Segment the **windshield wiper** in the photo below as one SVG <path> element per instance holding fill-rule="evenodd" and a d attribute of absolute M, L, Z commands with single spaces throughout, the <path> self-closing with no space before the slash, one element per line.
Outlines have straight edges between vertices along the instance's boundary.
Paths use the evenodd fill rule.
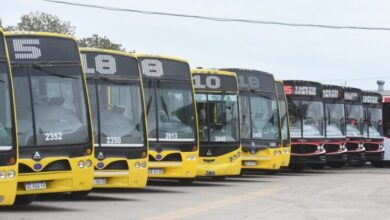
<path fill-rule="evenodd" d="M 63 78 L 79 79 L 79 77 L 62 74 L 56 73 L 54 73 L 50 71 L 45 70 L 42 68 L 48 67 L 67 66 L 75 66 L 73 65 L 64 65 L 66 64 L 60 65 L 55 65 L 51 63 L 45 62 L 47 63 L 41 62 L 43 63 L 37 63 L 19 64 L 13 64 L 12 67 L 13 69 L 22 68 L 33 68 L 45 73 L 52 76 Z"/>
<path fill-rule="evenodd" d="M 49 66 L 44 66 L 33 64 L 32 67 L 40 71 L 48 74 L 49 75 L 62 78 L 81 79 L 79 77 L 67 75 L 63 74 L 55 73 L 42 69 L 45 67 L 51 67 Z"/>
<path fill-rule="evenodd" d="M 111 83 L 116 84 L 128 84 L 129 82 L 118 81 L 117 79 L 113 79 L 108 77 L 96 76 L 87 76 L 87 80 L 92 79 L 96 80 L 100 80 Z"/>

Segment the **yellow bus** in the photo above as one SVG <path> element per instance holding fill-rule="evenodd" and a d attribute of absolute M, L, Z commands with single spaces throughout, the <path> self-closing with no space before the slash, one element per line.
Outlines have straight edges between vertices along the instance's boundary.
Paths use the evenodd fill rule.
<path fill-rule="evenodd" d="M 288 108 L 287 103 L 287 99 L 284 91 L 283 82 L 278 80 L 275 80 L 276 90 L 278 98 L 278 104 L 280 117 L 281 129 L 281 138 L 282 142 L 281 157 L 281 167 L 288 167 L 290 162 L 291 142 L 290 137 Z"/>
<path fill-rule="evenodd" d="M 87 79 L 88 91 L 91 108 L 95 142 L 94 179 L 94 188 L 142 188 L 146 186 L 148 173 L 147 166 L 147 142 L 142 84 L 142 80 L 140 73 L 137 59 L 131 54 L 117 51 L 88 48 L 80 48 L 84 69 Z"/>
<path fill-rule="evenodd" d="M 182 59 L 164 56 L 149 55 L 143 54 L 135 54 L 139 62 L 143 79 L 143 83 L 145 96 L 145 104 L 147 120 L 149 144 L 149 172 L 148 177 L 155 178 L 161 178 L 176 179 L 184 183 L 191 183 L 196 176 L 198 155 L 197 118 L 194 99 L 194 90 L 192 85 L 190 68 L 188 62 Z"/>
<path fill-rule="evenodd" d="M 16 32 L 14 33 L 6 33 L 6 39 L 9 51 L 15 92 L 15 102 L 17 118 L 19 149 L 19 170 L 16 202 L 20 204 L 27 204 L 31 202 L 36 194 L 62 192 L 79 192 L 88 191 L 92 188 L 93 178 L 93 145 L 92 130 L 85 77 L 83 73 L 79 51 L 76 40 L 66 35 L 48 33 Z"/>
<path fill-rule="evenodd" d="M 278 102 L 273 75 L 268 73 L 256 70 L 240 69 L 224 69 L 236 73 L 238 78 L 238 84 L 240 92 L 241 126 L 241 139 L 243 151 L 242 160 L 242 170 L 249 170 L 264 171 L 271 174 L 279 173 L 281 161 L 281 134 L 278 106 Z"/>
<path fill-rule="evenodd" d="M 18 168 L 17 157 L 17 147 L 16 126 L 13 91 L 11 71 L 8 56 L 7 47 L 2 29 L 0 27 L 0 206 L 8 205 L 12 205 L 14 202 L 16 194 L 17 182 L 17 172 Z"/>
<path fill-rule="evenodd" d="M 195 88 L 195 95 L 197 108 L 199 135 L 200 144 L 197 176 L 208 176 L 217 179 L 222 179 L 228 176 L 235 175 L 239 175 L 241 171 L 241 154 L 239 104 L 237 78 L 235 73 L 226 71 L 205 69 L 192 70 L 193 83 Z"/>

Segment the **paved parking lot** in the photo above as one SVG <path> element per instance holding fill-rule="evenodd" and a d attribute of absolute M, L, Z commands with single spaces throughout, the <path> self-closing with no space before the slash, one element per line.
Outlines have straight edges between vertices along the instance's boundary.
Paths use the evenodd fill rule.
<path fill-rule="evenodd" d="M 147 219 L 151 220 L 164 219 L 269 219 L 303 219 L 307 220 L 326 219 L 390 219 L 390 168 L 381 169 L 370 167 L 365 168 L 345 168 L 336 170 L 328 169 L 317 171 L 311 170 L 301 173 L 290 173 L 284 172 L 278 175 L 248 175 L 216 182 L 208 180 L 197 181 L 192 186 L 184 186 L 176 182 L 158 181 L 152 181 L 146 190 L 94 190 L 86 199 L 74 201 L 67 195 L 46 196 L 40 198 L 30 206 L 24 207 L 12 207 L 0 208 L 0 220 L 31 219 L 47 220 L 60 219 L 85 219 L 89 220 L 104 219 L 112 220 L 117 219 Z"/>

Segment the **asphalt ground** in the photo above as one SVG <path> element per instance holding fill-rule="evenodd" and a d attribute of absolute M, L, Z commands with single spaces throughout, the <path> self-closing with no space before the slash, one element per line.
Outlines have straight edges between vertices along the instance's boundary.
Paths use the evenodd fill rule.
<path fill-rule="evenodd" d="M 122 219 L 146 219 L 150 220 L 171 219 L 278 219 L 293 220 L 297 219 L 310 220 L 324 219 L 328 220 L 337 219 L 376 219 L 390 219 L 390 168 L 375 168 L 368 166 L 363 168 L 351 168 L 315 170 L 307 170 L 301 173 L 295 173 L 283 172 L 277 175 L 251 174 L 227 179 L 223 181 L 215 181 L 204 179 L 195 182 L 191 185 L 183 185 L 174 181 L 150 181 L 147 189 L 117 189 L 95 190 L 83 199 L 75 200 L 66 194 L 41 196 L 29 206 L 5 207 L 0 208 L 0 220 L 30 219 L 49 220 L 68 219 L 79 220 L 77 219 L 92 220 L 103 219 L 107 220 Z"/>

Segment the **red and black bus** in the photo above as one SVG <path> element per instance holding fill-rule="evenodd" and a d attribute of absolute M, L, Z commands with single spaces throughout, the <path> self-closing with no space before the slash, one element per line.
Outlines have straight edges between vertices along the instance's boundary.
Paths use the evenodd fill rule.
<path fill-rule="evenodd" d="M 352 166 L 365 166 L 365 149 L 363 145 L 364 138 L 363 135 L 363 122 L 364 118 L 362 96 L 362 90 L 355 88 L 349 87 L 345 87 L 344 90 L 345 106 L 346 128 L 346 134 L 347 140 L 346 144 L 348 159 L 348 163 Z"/>
<path fill-rule="evenodd" d="M 322 95 L 322 86 L 320 83 L 309 81 L 288 80 L 283 82 L 288 102 L 288 107 L 290 119 L 291 145 L 291 155 L 290 168 L 295 171 L 302 171 L 306 164 L 314 168 L 322 168 L 326 162 L 326 153 L 323 147 L 324 139 L 324 111 Z"/>
<path fill-rule="evenodd" d="M 333 85 L 323 85 L 323 97 L 324 109 L 325 121 L 324 132 L 325 138 L 324 147 L 326 151 L 326 160 L 328 165 L 333 168 L 339 168 L 344 166 L 348 160 L 347 155 L 347 150 L 345 146 L 346 142 L 345 129 L 345 114 L 344 107 L 345 103 L 344 96 L 344 91 L 342 87 Z"/>
<path fill-rule="evenodd" d="M 382 95 L 378 93 L 374 92 L 367 91 L 363 91 L 363 95 L 362 97 L 363 101 L 364 115 L 363 131 L 364 139 L 365 157 L 366 161 L 370 161 L 373 166 L 380 167 L 382 166 L 382 162 L 384 158 L 383 134 L 383 130 L 382 103 Z"/>

